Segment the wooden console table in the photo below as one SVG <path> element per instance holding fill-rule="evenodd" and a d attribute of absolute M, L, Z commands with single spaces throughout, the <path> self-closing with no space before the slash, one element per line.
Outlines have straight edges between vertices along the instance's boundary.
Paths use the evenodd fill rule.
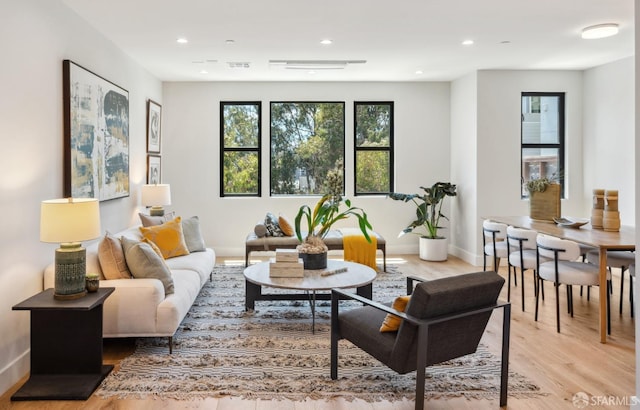
<path fill-rule="evenodd" d="M 492 216 L 484 218 L 520 228 L 531 229 L 535 230 L 539 233 L 570 240 L 597 248 L 599 252 L 599 267 L 600 271 L 599 278 L 600 282 L 599 287 L 599 319 L 600 339 L 601 343 L 606 343 L 607 338 L 606 323 L 606 296 L 607 288 L 606 284 L 607 270 L 607 250 L 626 250 L 631 251 L 635 250 L 635 227 L 621 225 L 620 232 L 610 232 L 598 229 L 592 229 L 590 223 L 579 228 L 571 228 L 559 226 L 552 222 L 544 222 L 534 221 L 527 216 Z"/>
<path fill-rule="evenodd" d="M 31 314 L 31 358 L 30 376 L 26 383 L 10 398 L 14 401 L 31 400 L 86 400 L 114 367 L 102 364 L 103 345 L 102 341 L 103 307 L 104 300 L 116 289 L 112 287 L 104 287 L 79 299 L 71 300 L 56 300 L 53 296 L 53 289 L 48 289 L 14 306 L 11 310 L 29 310 Z"/>

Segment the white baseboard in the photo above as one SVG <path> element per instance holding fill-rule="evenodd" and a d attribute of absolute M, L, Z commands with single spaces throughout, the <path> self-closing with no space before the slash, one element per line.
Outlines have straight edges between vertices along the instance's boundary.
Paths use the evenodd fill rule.
<path fill-rule="evenodd" d="M 8 390 L 12 387 L 30 371 L 30 350 L 26 350 L 14 360 L 2 369 L 0 371 L 0 395 L 4 394 Z"/>

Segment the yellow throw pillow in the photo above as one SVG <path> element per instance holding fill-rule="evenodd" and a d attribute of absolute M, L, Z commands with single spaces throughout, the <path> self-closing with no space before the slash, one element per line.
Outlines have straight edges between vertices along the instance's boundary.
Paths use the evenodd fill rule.
<path fill-rule="evenodd" d="M 380 328 L 380 332 L 392 332 L 398 330 L 402 321 L 402 319 L 397 316 L 391 314 L 387 314 Z M 392 305 L 392 308 L 400 312 L 404 312 L 407 306 L 410 299 L 410 294 L 405 296 L 400 296 L 395 299 Z"/>
<path fill-rule="evenodd" d="M 143 237 L 155 243 L 160 250 L 164 259 L 190 254 L 189 253 L 182 230 L 181 217 L 178 217 L 173 220 L 160 225 L 147 227 L 139 227 Z"/>
<path fill-rule="evenodd" d="M 164 259 L 164 255 L 163 255 L 161 250 L 160 249 L 154 242 L 149 239 L 145 237 L 143 237 L 141 241 L 142 242 L 149 244 L 154 251 L 159 256 Z"/>
<path fill-rule="evenodd" d="M 279 225 L 282 231 L 285 236 L 292 236 L 296 233 L 292 225 L 283 215 L 279 215 L 278 222 Z"/>

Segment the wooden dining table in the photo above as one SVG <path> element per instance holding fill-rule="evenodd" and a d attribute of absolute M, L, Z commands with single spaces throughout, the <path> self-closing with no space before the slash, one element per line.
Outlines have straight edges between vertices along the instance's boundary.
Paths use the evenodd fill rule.
<path fill-rule="evenodd" d="M 599 250 L 599 326 L 601 343 L 607 343 L 606 296 L 607 288 L 606 284 L 607 272 L 607 251 L 620 250 L 635 251 L 635 227 L 629 226 L 622 226 L 618 232 L 605 231 L 601 229 L 595 229 L 589 224 L 578 227 L 564 227 L 553 222 L 540 221 L 534 220 L 527 216 L 490 216 L 483 219 L 487 219 L 520 228 L 531 229 L 543 234 L 569 240 L 594 247 Z"/>

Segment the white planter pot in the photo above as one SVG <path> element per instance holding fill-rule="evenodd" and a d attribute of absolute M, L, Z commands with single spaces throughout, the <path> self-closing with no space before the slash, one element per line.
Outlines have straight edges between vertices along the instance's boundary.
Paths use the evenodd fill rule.
<path fill-rule="evenodd" d="M 434 239 L 420 237 L 419 248 L 419 255 L 420 259 L 430 261 L 443 261 L 447 260 L 448 252 L 448 242 L 446 238 Z"/>

